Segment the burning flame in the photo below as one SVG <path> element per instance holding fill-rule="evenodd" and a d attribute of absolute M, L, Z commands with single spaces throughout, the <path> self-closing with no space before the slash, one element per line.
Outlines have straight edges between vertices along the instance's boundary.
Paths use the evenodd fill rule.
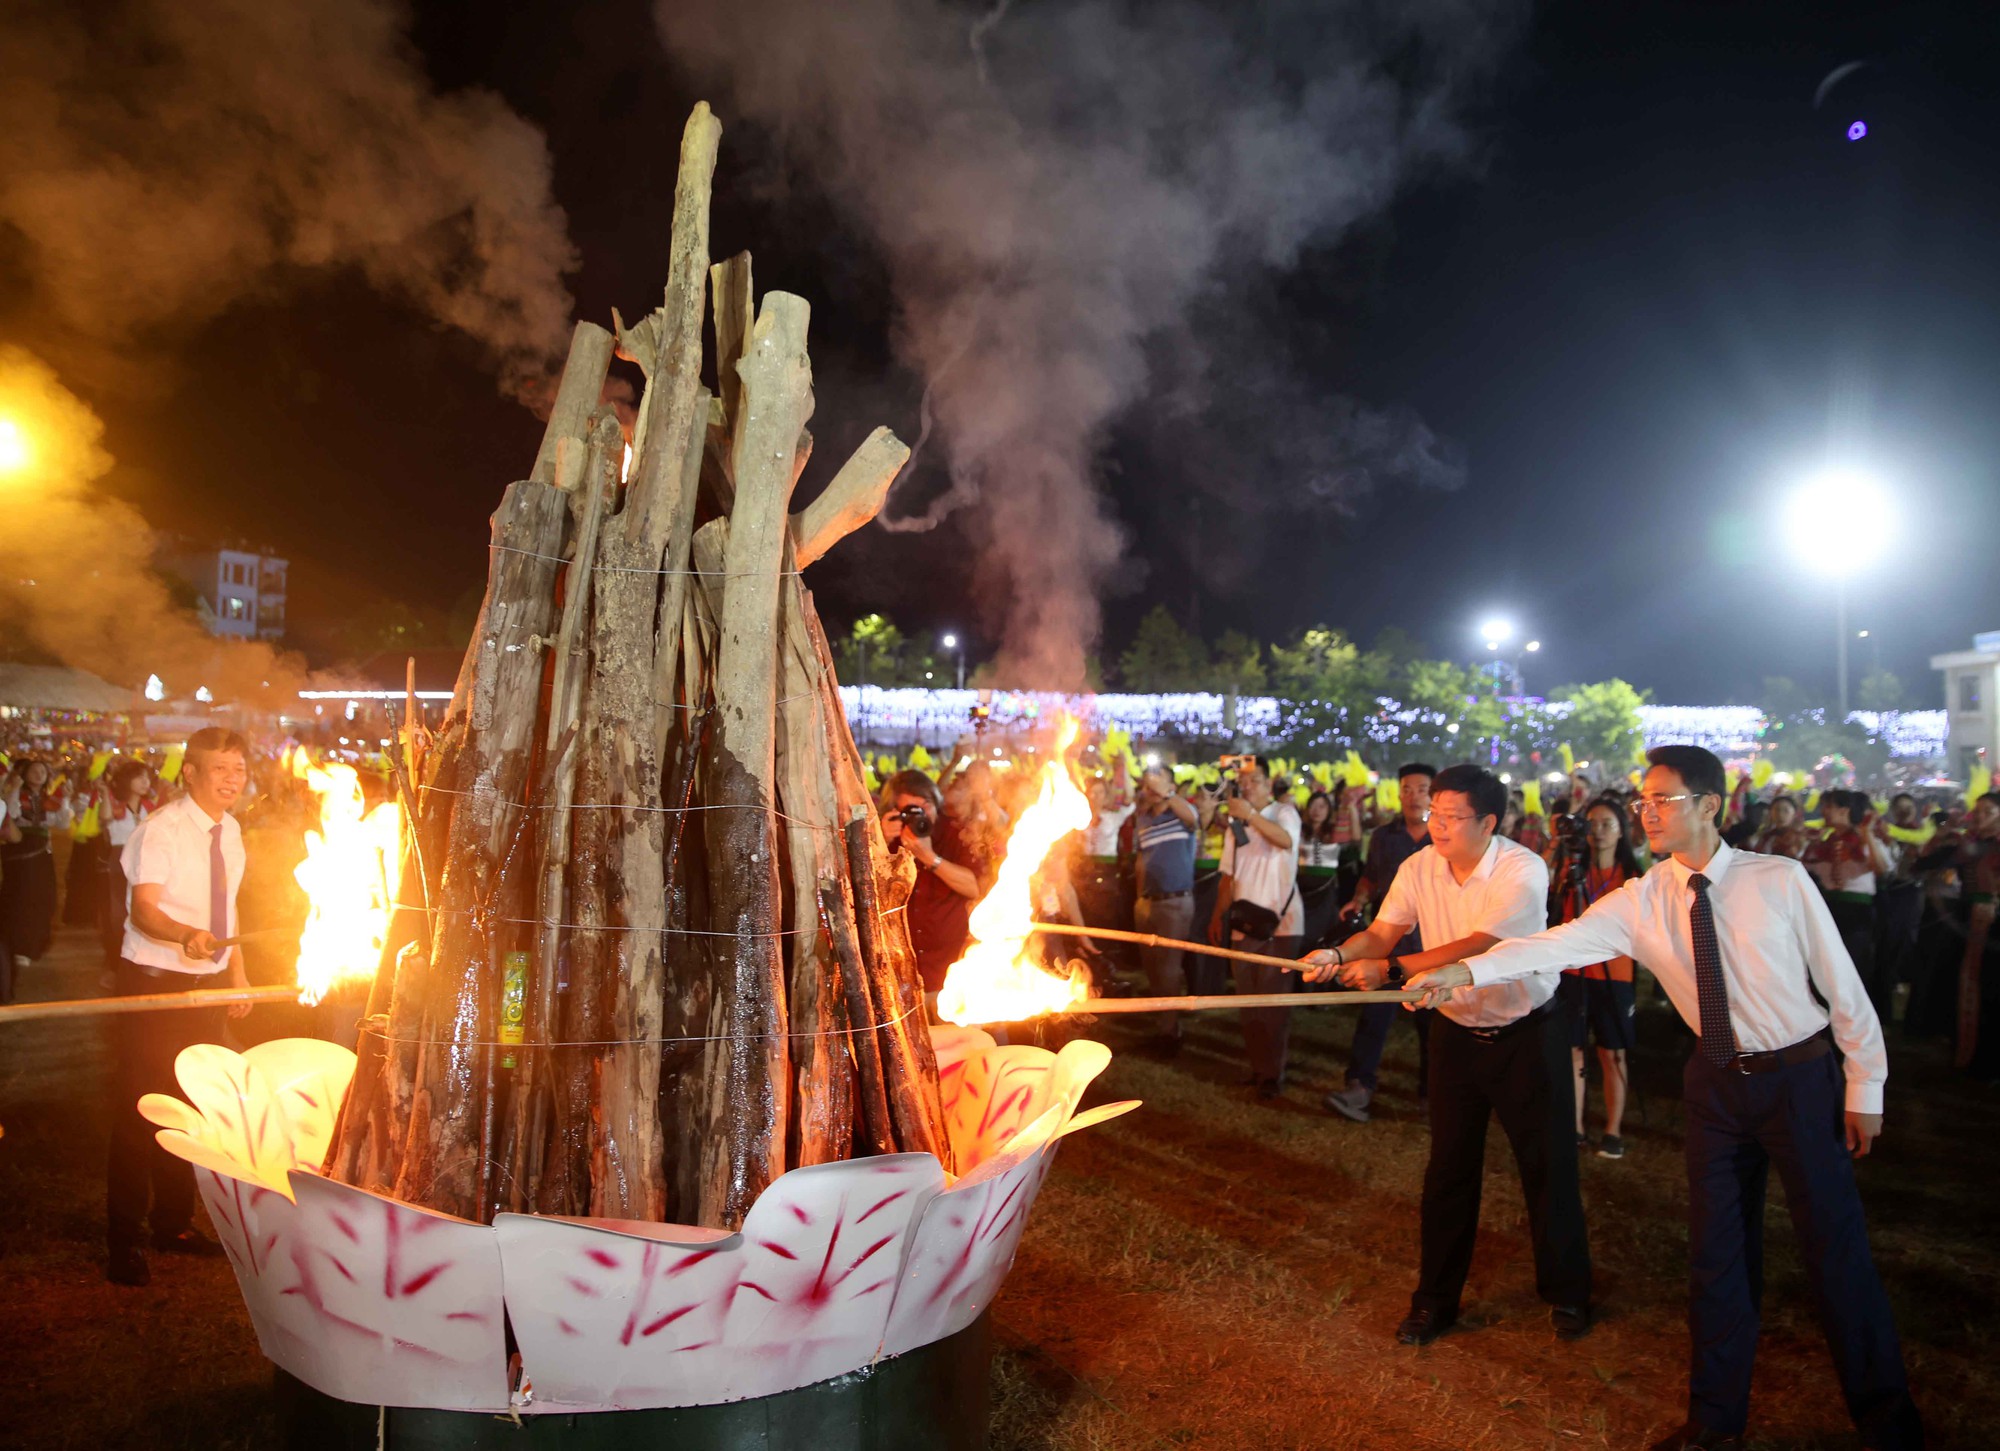
<path fill-rule="evenodd" d="M 1066 756 L 1080 730 L 1075 720 L 1065 714 L 1060 720 L 1055 750 L 1043 768 L 1038 794 L 1014 828 L 995 885 L 970 915 L 971 943 L 963 957 L 949 969 L 937 1008 L 946 1021 L 962 1024 L 1012 1022 L 1066 1010 L 1088 996 L 1086 975 L 1079 969 L 1066 981 L 1042 969 L 1027 953 L 1030 924 L 1034 921 L 1031 879 L 1063 838 L 1090 825 L 1090 803 L 1072 775 Z"/>
<path fill-rule="evenodd" d="M 285 766 L 319 798 L 320 828 L 305 832 L 306 857 L 294 872 L 311 905 L 298 948 L 297 977 L 301 1002 L 311 1005 L 339 984 L 372 978 L 384 947 L 401 879 L 403 812 L 393 799 L 368 810 L 356 770 L 343 764 L 314 765 L 301 748 L 286 751 Z"/>

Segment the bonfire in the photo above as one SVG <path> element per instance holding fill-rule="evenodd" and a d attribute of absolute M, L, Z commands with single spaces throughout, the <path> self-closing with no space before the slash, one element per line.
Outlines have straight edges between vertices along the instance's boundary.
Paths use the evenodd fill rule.
<path fill-rule="evenodd" d="M 842 710 L 826 639 L 801 572 L 875 515 L 909 450 L 878 428 L 800 510 L 791 501 L 812 454 L 807 303 L 781 291 L 755 298 L 748 255 L 709 266 L 708 213 L 720 127 L 701 105 L 683 135 L 664 304 L 632 326 L 578 324 L 535 463 L 495 510 L 487 592 L 451 705 L 433 739 L 407 728 L 394 764 L 395 800 L 370 811 L 347 768 L 300 768 L 322 807 L 299 877 L 313 904 L 301 952 L 301 992 L 312 998 L 358 970 L 374 973 L 356 1048 L 290 1039 L 237 1054 L 204 1044 L 177 1065 L 189 1102 L 151 1095 L 142 1104 L 170 1148 L 191 1160 L 268 1356 L 321 1393 L 374 1406 L 580 1411 L 693 1405 L 788 1391 L 956 1336 L 990 1304 L 1060 1136 L 1130 1105 L 1077 1114 L 1082 1091 L 1110 1057 L 1098 1044 L 1002 1049 L 975 1027 L 930 1028 L 903 913 L 915 867 L 888 850 Z M 1027 961 L 1027 878 L 1088 812 L 1058 751 L 950 983 L 951 1015 L 981 1022 L 1062 1008 L 1082 993 Z M 603 397 L 614 352 L 639 366 L 646 385 L 629 436 Z"/>

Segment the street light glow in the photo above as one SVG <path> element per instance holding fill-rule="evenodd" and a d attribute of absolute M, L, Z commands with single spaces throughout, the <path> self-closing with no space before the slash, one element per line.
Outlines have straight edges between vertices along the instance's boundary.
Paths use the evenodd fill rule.
<path fill-rule="evenodd" d="M 1832 467 L 1819 473 L 1793 491 L 1787 501 L 1784 519 L 1785 534 L 1802 562 L 1820 572 L 1845 579 L 1880 558 L 1894 538 L 1895 512 L 1888 494 L 1871 474 L 1851 467 Z"/>
<path fill-rule="evenodd" d="M 956 648 L 958 642 L 955 634 L 948 633 L 942 636 L 941 642 L 943 647 L 947 649 L 951 649 Z"/>
<path fill-rule="evenodd" d="M 1480 633 L 1486 640 L 1496 643 L 1488 645 L 1489 649 L 1496 648 L 1497 644 L 1508 640 L 1514 635 L 1514 628 L 1511 622 L 1503 617 L 1492 617 L 1480 625 Z"/>
<path fill-rule="evenodd" d="M 1541 642 L 1538 640 L 1530 640 L 1524 647 L 1527 652 L 1538 652 L 1541 647 Z"/>
<path fill-rule="evenodd" d="M 32 453 L 25 435 L 17 422 L 8 418 L 0 418 L 0 473 L 15 473 L 25 470 L 32 458 Z"/>

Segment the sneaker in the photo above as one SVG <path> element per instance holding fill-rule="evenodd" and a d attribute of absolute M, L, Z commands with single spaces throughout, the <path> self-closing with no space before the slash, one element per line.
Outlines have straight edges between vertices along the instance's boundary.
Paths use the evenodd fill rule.
<path fill-rule="evenodd" d="M 150 1283 L 150 1273 L 145 1254 L 136 1247 L 128 1246 L 111 1251 L 105 1276 L 111 1283 L 131 1287 L 144 1287 Z"/>
<path fill-rule="evenodd" d="M 1322 1104 L 1325 1109 L 1357 1123 L 1369 1123 L 1372 1091 L 1362 1084 L 1351 1084 L 1342 1090 L 1330 1092 L 1323 1096 Z"/>
<path fill-rule="evenodd" d="M 1605 1134 L 1600 1142 L 1597 1151 L 1598 1158 L 1619 1159 L 1623 1157 L 1625 1152 L 1621 1135 Z"/>

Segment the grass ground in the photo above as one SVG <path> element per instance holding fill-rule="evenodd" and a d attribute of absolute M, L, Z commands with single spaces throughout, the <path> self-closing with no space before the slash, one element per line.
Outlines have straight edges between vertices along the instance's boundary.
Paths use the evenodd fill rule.
<path fill-rule="evenodd" d="M 1638 1447 L 1678 1422 L 1684 1393 L 1684 1194 L 1679 1155 L 1678 1038 L 1664 1009 L 1644 1016 L 1637 1076 L 1646 1112 L 1630 1120 L 1624 1161 L 1585 1160 L 1584 1185 L 1604 1318 L 1587 1341 L 1558 1345 L 1534 1292 L 1523 1208 L 1499 1132 L 1493 1134 L 1481 1241 L 1461 1329 L 1420 1352 L 1392 1344 L 1414 1274 L 1416 1198 L 1427 1139 L 1414 1094 L 1414 1037 L 1394 1034 L 1376 1121 L 1362 1128 L 1320 1113 L 1317 1094 L 1340 1077 L 1352 1016 L 1330 1008 L 1297 1014 L 1292 1090 L 1277 1103 L 1258 1103 L 1240 1084 L 1239 1038 L 1227 1013 L 1203 1015 L 1171 1064 L 1120 1050 L 1098 1092 L 1146 1100 L 1143 1110 L 1066 1140 L 995 1310 L 995 1450 L 1442 1448 Z M 103 1046 L 97 1020 L 0 1029 L 0 1389 L 0 1447 L 261 1448 L 275 1436 L 266 1369 L 225 1263 L 156 1259 L 150 1288 L 119 1291 L 102 1281 Z M 2000 1094 L 1949 1077 L 1937 1052 L 1923 1046 L 1895 1050 L 1887 1134 L 1861 1173 L 1877 1258 L 1889 1287 L 1935 1447 L 1986 1448 L 2000 1443 L 2000 1380 L 1982 1349 L 1997 1325 Z M 1854 1448 L 1775 1185 L 1769 1227 L 1768 1284 L 1751 1445 L 1771 1451 Z M 65 932 L 51 958 L 25 974 L 24 997 L 88 994 L 97 969 L 84 935 Z M 1127 1026 L 1107 1020 L 1100 1034 L 1117 1050 L 1138 1046 Z"/>

